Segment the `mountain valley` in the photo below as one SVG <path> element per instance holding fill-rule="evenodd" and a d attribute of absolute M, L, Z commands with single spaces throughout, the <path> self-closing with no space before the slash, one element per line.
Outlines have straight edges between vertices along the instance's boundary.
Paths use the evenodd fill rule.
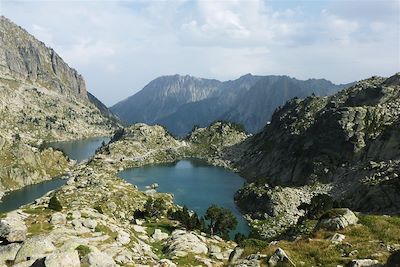
<path fill-rule="evenodd" d="M 388 77 L 376 76 L 346 85 L 336 85 L 324 79 L 299 80 L 285 76 L 263 76 L 245 75 L 236 80 L 223 82 L 180 75 L 158 77 L 136 94 L 108 109 L 101 101 L 87 91 L 84 78 L 75 70 L 68 66 L 55 51 L 3 16 L 0 24 L 0 197 L 16 189 L 56 178 L 66 180 L 64 184 L 29 203 L 9 212 L 0 213 L 0 266 L 34 267 L 125 266 L 234 266 L 239 267 L 278 266 L 375 266 L 398 267 L 400 262 L 400 72 Z M 226 230 L 217 232 L 217 224 L 230 225 L 229 209 L 210 209 L 209 216 L 199 218 L 196 213 L 175 203 L 173 194 L 157 192 L 158 184 L 149 184 L 145 191 L 121 178 L 118 173 L 128 169 L 175 162 L 187 159 L 195 159 L 240 175 L 247 181 L 232 197 L 251 230 L 249 235 L 237 234 L 233 241 Z M 47 145 L 55 141 L 78 140 L 91 137 L 111 137 L 109 142 L 104 141 L 88 159 L 78 162 L 68 157 L 66 153 Z M 195 188 L 186 194 L 198 194 Z"/>

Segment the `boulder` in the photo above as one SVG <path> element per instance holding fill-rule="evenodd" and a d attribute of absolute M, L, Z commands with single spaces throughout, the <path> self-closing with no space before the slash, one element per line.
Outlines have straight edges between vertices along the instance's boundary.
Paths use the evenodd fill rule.
<path fill-rule="evenodd" d="M 124 231 L 119 231 L 117 236 L 116 241 L 123 245 L 125 245 L 129 243 L 130 243 L 130 234 Z"/>
<path fill-rule="evenodd" d="M 155 242 L 158 242 L 166 239 L 170 236 L 166 233 L 164 233 L 159 229 L 155 229 L 153 236 L 152 234 L 152 238 L 153 238 Z"/>
<path fill-rule="evenodd" d="M 97 221 L 96 221 L 92 219 L 87 219 L 83 220 L 82 224 L 87 228 L 91 229 L 95 229 L 97 225 Z"/>
<path fill-rule="evenodd" d="M 255 259 L 242 259 L 228 266 L 233 267 L 260 267 L 261 265 L 259 260 Z"/>
<path fill-rule="evenodd" d="M 166 247 L 167 253 L 171 256 L 181 257 L 185 256 L 189 253 L 198 254 L 208 254 L 208 249 L 205 243 L 200 240 L 195 234 L 181 230 L 175 230 L 166 242 L 167 246 Z"/>
<path fill-rule="evenodd" d="M 383 266 L 376 260 L 368 259 L 360 259 L 356 260 L 352 260 L 348 265 L 348 267 L 379 267 Z"/>
<path fill-rule="evenodd" d="M 296 266 L 293 262 L 288 256 L 284 250 L 280 248 L 278 248 L 270 258 L 268 261 L 268 265 L 272 267 L 276 266 L 280 266 L 284 264 L 287 266 Z"/>
<path fill-rule="evenodd" d="M 71 215 L 73 219 L 80 219 L 81 218 L 81 214 L 80 211 L 76 210 L 75 210 L 73 211 L 72 211 Z"/>
<path fill-rule="evenodd" d="M 393 252 L 389 257 L 386 264 L 386 267 L 400 267 L 400 250 L 396 250 L 398 251 Z"/>
<path fill-rule="evenodd" d="M 238 246 L 231 252 L 231 253 L 229 257 L 229 263 L 234 263 L 240 258 L 244 251 L 244 249 Z"/>
<path fill-rule="evenodd" d="M 138 225 L 133 225 L 133 228 L 135 232 L 140 233 L 147 234 L 146 229 L 146 227 Z"/>
<path fill-rule="evenodd" d="M 67 216 L 64 214 L 60 212 L 55 212 L 57 213 L 54 213 L 51 217 L 50 223 L 54 225 L 62 225 L 66 224 L 67 220 Z"/>
<path fill-rule="evenodd" d="M 115 262 L 112 257 L 109 256 L 109 255 L 99 251 L 95 251 L 91 252 L 82 259 L 82 264 L 85 265 L 85 264 L 92 267 L 117 267 L 116 263 Z"/>
<path fill-rule="evenodd" d="M 27 228 L 24 221 L 24 216 L 17 211 L 14 211 L 7 214 L 6 218 L 0 220 L 0 237 L 8 241 L 9 242 L 20 242 L 26 240 Z"/>
<path fill-rule="evenodd" d="M 323 215 L 317 225 L 317 228 L 322 228 L 333 231 L 343 229 L 350 225 L 355 225 L 358 221 L 358 219 L 356 215 L 350 210 L 346 208 L 342 209 L 333 209 Z"/>
<path fill-rule="evenodd" d="M 337 244 L 341 243 L 345 238 L 345 235 L 337 233 L 336 233 L 331 237 L 329 239 L 332 243 Z"/>
<path fill-rule="evenodd" d="M 33 237 L 25 240 L 25 241 L 22 245 L 15 258 L 15 263 L 18 263 L 31 260 L 42 258 L 53 252 L 56 249 L 52 242 L 44 236 L 35 236 Z"/>
<path fill-rule="evenodd" d="M 0 265 L 5 262 L 8 261 L 13 261 L 15 258 L 17 253 L 21 247 L 21 244 L 17 243 L 11 243 L 11 244 L 0 246 Z"/>
<path fill-rule="evenodd" d="M 166 259 L 163 259 L 159 261 L 158 264 L 159 267 L 177 267 L 177 265 L 170 260 Z"/>
<path fill-rule="evenodd" d="M 78 253 L 76 250 L 69 250 L 71 251 L 59 252 L 53 253 L 46 257 L 45 262 L 45 266 L 48 267 L 80 267 L 80 261 Z"/>

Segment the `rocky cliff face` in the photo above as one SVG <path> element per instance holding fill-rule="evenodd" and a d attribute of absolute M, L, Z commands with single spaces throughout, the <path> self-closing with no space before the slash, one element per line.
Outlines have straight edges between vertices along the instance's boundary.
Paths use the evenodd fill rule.
<path fill-rule="evenodd" d="M 182 136 L 189 133 L 194 126 L 205 127 L 217 120 L 226 120 L 243 124 L 247 131 L 254 133 L 260 130 L 270 118 L 275 108 L 294 97 L 305 97 L 314 94 L 324 96 L 336 92 L 346 85 L 337 85 L 325 80 L 313 80 L 302 81 L 284 76 L 255 76 L 248 74 L 235 80 L 223 82 L 215 80 L 202 79 L 189 76 L 168 76 L 157 78 L 136 94 L 110 108 L 123 120 L 129 123 L 140 122 L 165 125 L 170 132 L 176 135 Z"/>
<path fill-rule="evenodd" d="M 173 75 L 175 76 L 166 76 L 160 77 L 152 81 L 136 94 L 114 105 L 111 109 L 116 114 L 124 121 L 130 124 L 138 122 L 153 124 L 163 117 L 167 116 L 176 112 L 179 107 L 187 103 L 199 101 L 212 96 L 217 90 L 221 83 L 216 80 L 201 79 L 189 76 Z"/>
<path fill-rule="evenodd" d="M 1 49 L 0 52 L 0 72 L 3 78 L 11 77 L 23 80 L 27 80 L 38 83 L 47 88 L 63 94 L 70 94 L 78 96 L 87 100 L 87 92 L 85 82 L 82 76 L 75 70 L 69 67 L 55 51 L 36 39 L 26 31 L 1 15 L 0 22 Z"/>
<path fill-rule="evenodd" d="M 5 139 L 0 136 L 0 199 L 6 191 L 18 189 L 27 185 L 49 180 L 62 174 L 68 170 L 72 166 L 62 152 L 53 150 L 52 148 L 42 149 L 36 148 L 15 139 L 12 141 Z"/>
<path fill-rule="evenodd" d="M 111 135 L 118 123 L 101 103 L 93 97 L 88 98 L 84 80 L 75 70 L 71 68 L 51 49 L 21 28 L 4 17 L 0 17 L 0 139 L 2 143 L 0 166 L 0 193 L 26 185 L 39 182 L 64 173 L 67 169 L 69 164 L 62 153 L 49 149 L 41 149 L 42 143 L 48 141 L 75 139 L 93 136 L 100 136 Z"/>
<path fill-rule="evenodd" d="M 243 210 L 251 213 L 254 219 L 262 219 L 266 223 L 261 230 L 266 238 L 272 235 L 264 230 L 275 229 L 275 234 L 282 230 L 281 224 L 277 230 L 270 226 L 283 218 L 293 218 L 286 226 L 295 223 L 304 211 L 300 207 L 300 203 L 309 203 L 313 195 L 326 194 L 332 196 L 336 204 L 358 211 L 391 214 L 400 213 L 400 182 L 399 178 L 400 166 L 400 129 L 399 125 L 400 105 L 400 73 L 388 78 L 374 77 L 361 81 L 349 88 L 329 97 L 309 97 L 303 100 L 294 99 L 275 111 L 270 124 L 266 126 L 262 132 L 248 139 L 237 147 L 245 151 L 235 164 L 250 183 L 236 195 L 236 199 Z M 283 208 L 292 202 L 296 203 L 289 209 Z M 262 209 L 256 207 L 254 203 L 258 203 Z M 274 201 L 282 198 L 286 201 Z"/>

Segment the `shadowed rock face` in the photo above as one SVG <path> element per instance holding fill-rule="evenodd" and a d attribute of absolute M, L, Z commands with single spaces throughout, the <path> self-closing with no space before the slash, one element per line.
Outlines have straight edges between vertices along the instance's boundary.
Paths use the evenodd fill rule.
<path fill-rule="evenodd" d="M 177 75 L 160 77 L 152 81 L 136 94 L 118 103 L 111 108 L 121 119 L 128 123 L 142 122 L 149 124 L 162 124 L 173 134 L 181 136 L 189 133 L 194 126 L 205 127 L 217 120 L 224 120 L 243 124 L 248 132 L 257 133 L 269 121 L 274 110 L 288 100 L 294 97 L 306 97 L 312 94 L 322 96 L 331 95 L 347 85 L 336 85 L 324 79 L 311 79 L 304 81 L 284 76 L 256 76 L 248 74 L 234 80 L 222 82 L 215 80 Z"/>
<path fill-rule="evenodd" d="M 3 16 L 0 17 L 0 34 L 1 40 L 0 59 L 0 72 L 5 76 L 10 76 L 15 78 L 37 82 L 52 90 L 65 94 L 71 94 L 76 95 L 87 100 L 87 92 L 85 82 L 82 76 L 75 70 L 69 67 L 53 49 L 49 48 L 43 43 L 39 41 L 23 29 L 12 22 Z"/>
<path fill-rule="evenodd" d="M 399 178 L 400 164 L 400 88 L 399 83 L 400 73 L 388 78 L 374 77 L 359 82 L 355 85 L 330 97 L 309 97 L 304 100 L 293 100 L 275 111 L 270 124 L 260 133 L 251 137 L 237 147 L 245 153 L 235 164 L 247 179 L 259 185 L 267 184 L 271 187 L 267 193 L 259 194 L 260 186 L 249 186 L 238 192 L 236 199 L 243 209 L 253 213 L 251 204 L 256 199 L 267 208 L 273 196 L 280 194 L 274 187 L 286 186 L 291 187 L 295 186 L 302 190 L 304 196 L 309 185 L 321 184 L 325 186 L 324 191 L 345 207 L 349 207 L 357 211 L 398 214 L 400 210 L 400 182 Z M 286 202 L 294 202 L 295 196 L 287 198 Z M 269 209 L 277 209 L 274 205 Z"/>
<path fill-rule="evenodd" d="M 243 166 L 242 171 L 251 179 L 263 179 L 273 184 L 284 185 L 305 185 L 315 180 L 330 182 L 339 179 L 337 171 L 341 168 L 353 164 L 358 164 L 360 161 L 398 159 L 400 155 L 398 134 L 399 130 L 400 100 L 400 87 L 394 83 L 389 83 L 400 75 L 396 75 L 388 79 L 374 77 L 360 82 L 348 89 L 342 91 L 331 97 L 310 97 L 304 100 L 292 100 L 274 113 L 271 124 L 266 126 L 262 132 L 249 139 L 246 145 L 248 149 L 239 164 Z"/>

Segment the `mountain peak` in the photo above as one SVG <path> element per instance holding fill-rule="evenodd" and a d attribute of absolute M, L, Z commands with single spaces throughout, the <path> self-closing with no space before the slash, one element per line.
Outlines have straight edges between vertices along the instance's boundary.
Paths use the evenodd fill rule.
<path fill-rule="evenodd" d="M 0 18 L 0 34 L 2 38 L 0 53 L 0 72 L 3 77 L 12 77 L 21 80 L 27 80 L 44 85 L 49 89 L 64 94 L 69 95 L 71 94 L 86 99 L 88 99 L 85 81 L 81 75 L 76 70 L 71 68 L 64 61 L 53 49 L 48 47 L 42 42 L 38 40 L 24 29 L 2 15 Z"/>

